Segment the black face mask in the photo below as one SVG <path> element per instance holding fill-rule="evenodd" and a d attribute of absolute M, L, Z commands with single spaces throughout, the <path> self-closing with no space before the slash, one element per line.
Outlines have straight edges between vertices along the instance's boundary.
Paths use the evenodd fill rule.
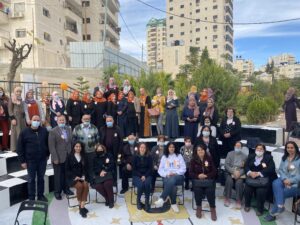
<path fill-rule="evenodd" d="M 99 156 L 103 156 L 104 155 L 104 151 L 99 151 L 101 152 L 97 151 L 96 154 Z"/>

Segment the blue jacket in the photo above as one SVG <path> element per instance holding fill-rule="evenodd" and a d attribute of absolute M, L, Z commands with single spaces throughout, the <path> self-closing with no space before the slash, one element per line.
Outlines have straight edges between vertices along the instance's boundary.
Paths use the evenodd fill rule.
<path fill-rule="evenodd" d="M 280 164 L 279 171 L 280 179 L 283 180 L 287 179 L 291 182 L 292 186 L 293 187 L 297 187 L 299 182 L 300 182 L 300 157 L 298 156 L 297 155 L 291 163 L 290 170 L 288 170 L 288 166 L 289 162 L 287 158 L 284 162 L 283 159 Z"/>

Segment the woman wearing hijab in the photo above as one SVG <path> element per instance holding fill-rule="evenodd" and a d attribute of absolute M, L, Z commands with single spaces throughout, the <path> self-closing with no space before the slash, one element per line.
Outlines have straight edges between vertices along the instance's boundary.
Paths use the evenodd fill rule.
<path fill-rule="evenodd" d="M 26 94 L 25 98 L 25 102 L 24 107 L 26 121 L 27 125 L 30 125 L 32 116 L 37 115 L 39 115 L 42 123 L 43 125 L 45 122 L 45 117 L 43 111 L 42 106 L 40 102 L 34 99 L 33 91 L 31 88 Z"/>
<path fill-rule="evenodd" d="M 52 94 L 52 99 L 50 101 L 50 121 L 52 128 L 56 127 L 57 125 L 57 116 L 64 114 L 65 109 L 65 105 L 63 101 L 60 98 L 58 94 L 58 92 L 54 91 Z"/>
<path fill-rule="evenodd" d="M 8 104 L 8 108 L 9 116 L 11 120 L 11 127 L 10 146 L 10 150 L 14 152 L 15 151 L 16 151 L 17 140 L 20 133 L 26 126 L 24 115 L 25 115 L 24 108 L 24 101 L 23 101 L 21 96 L 22 92 L 22 88 L 20 87 L 16 87 Z"/>
<path fill-rule="evenodd" d="M 129 80 L 124 80 L 122 90 L 125 97 L 128 97 L 128 94 L 131 90 L 135 96 L 135 94 L 136 94 L 134 89 L 130 83 Z"/>
<path fill-rule="evenodd" d="M 9 99 L 6 95 L 4 90 L 1 86 L 0 89 L 0 128 L 2 132 L 2 136 L 0 146 L 0 152 L 3 151 L 8 150 L 9 131 L 9 120 L 8 105 Z"/>
<path fill-rule="evenodd" d="M 103 92 L 99 90 L 100 91 L 96 91 L 95 96 L 93 99 L 94 105 L 94 109 L 93 118 L 92 116 L 93 123 L 98 129 L 100 132 L 100 128 L 105 125 L 105 117 L 107 110 L 107 101 L 105 97 L 103 96 Z"/>
<path fill-rule="evenodd" d="M 217 125 L 219 118 L 217 108 L 215 107 L 215 103 L 213 98 L 208 98 L 207 101 L 207 106 L 204 111 L 205 112 L 200 112 L 201 118 L 201 123 L 203 126 L 204 122 L 204 118 L 206 117 L 210 117 L 211 121 L 211 125 L 216 126 L 218 126 Z"/>
<path fill-rule="evenodd" d="M 168 92 L 168 94 L 166 104 L 166 120 L 165 131 L 165 135 L 170 138 L 177 138 L 179 135 L 179 123 L 177 111 L 177 107 L 179 107 L 179 104 L 178 99 L 174 90 L 170 89 Z"/>
<path fill-rule="evenodd" d="M 296 92 L 295 88 L 291 87 L 287 90 L 287 92 L 285 96 L 285 101 L 283 105 L 283 108 L 285 112 L 286 126 L 286 131 L 288 132 L 292 131 L 293 127 L 292 128 L 293 123 L 297 122 L 297 115 L 296 110 L 297 106 L 300 110 L 300 103 L 296 96 Z"/>
<path fill-rule="evenodd" d="M 114 96 L 117 96 L 119 91 L 119 89 L 116 83 L 114 78 L 112 77 L 110 77 L 109 80 L 109 82 L 106 89 L 105 96 L 107 99 L 109 95 L 113 93 L 116 95 Z"/>
<path fill-rule="evenodd" d="M 196 138 L 198 128 L 199 116 L 200 115 L 199 111 L 199 107 L 197 106 L 196 99 L 192 96 L 190 96 L 188 101 L 188 105 L 184 107 L 182 114 L 182 121 L 183 119 L 185 123 L 184 128 L 184 136 L 187 137 L 191 137 L 192 143 L 194 143 Z"/>
<path fill-rule="evenodd" d="M 73 130 L 75 126 L 81 123 L 81 102 L 79 96 L 79 92 L 75 90 L 73 92 L 68 100 L 66 105 L 66 109 L 70 125 L 72 129 Z"/>
<path fill-rule="evenodd" d="M 99 85 L 94 88 L 93 96 L 95 96 L 97 91 L 100 91 L 104 94 L 106 90 L 105 82 L 102 80 L 100 80 L 98 84 Z"/>
<path fill-rule="evenodd" d="M 140 124 L 139 137 L 147 137 L 151 136 L 151 121 L 148 109 L 151 109 L 151 100 L 150 96 L 147 95 L 145 90 L 146 89 L 142 88 L 140 90 L 140 101 L 141 109 L 140 120 Z"/>
<path fill-rule="evenodd" d="M 91 95 L 87 90 L 83 95 L 82 97 L 81 106 L 81 115 L 85 115 L 87 114 L 92 116 L 93 112 L 93 104 L 92 100 Z"/>
<path fill-rule="evenodd" d="M 138 131 L 138 117 L 141 110 L 140 109 L 140 102 L 138 98 L 136 97 L 132 91 L 129 91 L 127 99 L 128 103 L 127 104 L 127 132 L 126 136 L 127 136 L 134 133 L 135 137 Z"/>

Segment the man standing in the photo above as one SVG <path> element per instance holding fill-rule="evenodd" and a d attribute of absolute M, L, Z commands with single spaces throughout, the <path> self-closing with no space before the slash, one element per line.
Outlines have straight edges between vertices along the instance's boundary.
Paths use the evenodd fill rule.
<path fill-rule="evenodd" d="M 86 114 L 82 116 L 82 123 L 76 126 L 73 131 L 73 141 L 76 142 L 78 141 L 84 143 L 85 162 L 87 172 L 87 176 L 86 178 L 88 182 L 92 182 L 94 173 L 93 170 L 93 162 L 95 155 L 95 147 L 99 142 L 99 133 L 97 127 L 92 124 L 91 123 L 91 115 L 87 114 Z"/>
<path fill-rule="evenodd" d="M 31 126 L 26 128 L 22 130 L 19 136 L 17 146 L 17 151 L 18 157 L 21 163 L 22 168 L 27 169 L 28 175 L 28 192 L 29 200 L 35 200 L 36 190 L 36 184 L 35 179 L 37 175 L 37 200 L 42 201 L 47 201 L 47 199 L 44 195 L 44 177 L 46 169 L 47 161 L 49 156 L 48 141 L 48 133 L 47 129 L 40 126 L 40 118 L 37 114 L 31 117 Z"/>
<path fill-rule="evenodd" d="M 66 195 L 73 195 L 74 193 L 70 190 L 65 181 L 66 180 L 65 173 L 65 162 L 68 154 L 71 152 L 72 132 L 70 127 L 66 125 L 66 119 L 64 115 L 59 115 L 57 119 L 58 126 L 52 129 L 49 133 L 49 148 L 54 171 L 54 195 L 57 200 L 62 200 L 61 193 L 63 190 Z"/>

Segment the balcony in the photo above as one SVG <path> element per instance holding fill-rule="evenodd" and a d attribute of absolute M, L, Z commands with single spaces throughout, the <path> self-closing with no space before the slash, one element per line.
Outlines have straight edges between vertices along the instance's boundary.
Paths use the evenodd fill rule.
<path fill-rule="evenodd" d="M 7 24 L 8 22 L 8 14 L 2 11 L 0 11 L 0 24 Z"/>
<path fill-rule="evenodd" d="M 66 22 L 65 27 L 65 35 L 66 37 L 68 42 L 73 41 L 80 41 L 82 40 L 82 36 L 80 32 L 78 32 L 77 24 L 75 23 Z"/>
<path fill-rule="evenodd" d="M 119 12 L 120 4 L 118 0 L 107 0 L 108 2 L 108 7 L 112 13 L 116 13 Z M 104 0 L 104 4 L 105 4 L 105 0 Z"/>
<path fill-rule="evenodd" d="M 71 1 L 69 0 L 64 3 L 65 13 L 65 15 L 69 17 L 71 19 L 76 21 L 81 20 L 82 16 L 82 9 L 80 5 L 79 9 L 76 5 L 73 5 L 74 1 Z"/>
<path fill-rule="evenodd" d="M 225 30 L 227 32 L 229 32 L 233 37 L 233 29 L 228 25 L 226 25 Z"/>
<path fill-rule="evenodd" d="M 227 14 L 228 13 L 231 17 L 232 18 L 233 18 L 233 14 L 232 9 L 228 6 L 227 5 L 225 10 Z"/>
<path fill-rule="evenodd" d="M 108 23 L 112 23 L 114 26 L 118 26 L 118 18 L 117 14 L 113 14 L 110 10 L 107 10 L 107 19 Z M 104 24 L 105 18 L 105 13 L 104 8 L 101 12 L 100 10 L 101 22 L 103 21 Z"/>
<path fill-rule="evenodd" d="M 228 42 L 233 46 L 233 41 L 232 37 L 229 36 L 231 35 L 226 35 L 225 37 L 225 41 Z"/>
<path fill-rule="evenodd" d="M 229 5 L 233 11 L 233 5 L 232 0 L 226 0 L 226 5 Z"/>

